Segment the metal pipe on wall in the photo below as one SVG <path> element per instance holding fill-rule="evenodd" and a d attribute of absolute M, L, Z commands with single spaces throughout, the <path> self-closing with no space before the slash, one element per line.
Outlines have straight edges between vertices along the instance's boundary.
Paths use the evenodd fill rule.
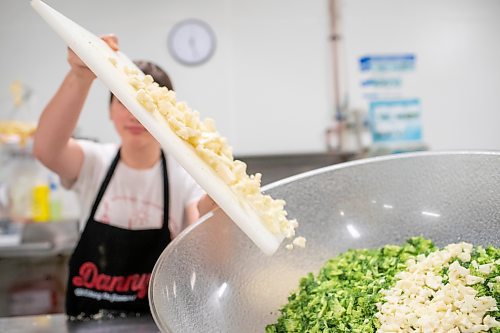
<path fill-rule="evenodd" d="M 342 0 L 328 0 L 330 23 L 330 29 L 329 39 L 331 47 L 332 75 L 332 81 L 333 85 L 332 90 L 333 95 L 334 113 L 330 126 L 327 128 L 325 138 L 328 151 L 343 154 L 355 154 L 360 153 L 363 149 L 362 134 L 364 129 L 363 114 L 362 110 L 351 109 L 349 102 L 348 85 L 346 72 L 347 68 L 344 33 L 342 27 Z"/>
<path fill-rule="evenodd" d="M 340 16 L 338 0 L 328 0 L 330 21 L 329 38 L 331 46 L 332 71 L 333 85 L 332 90 L 335 110 L 331 125 L 327 128 L 325 137 L 327 149 L 330 151 L 341 151 L 343 146 L 343 132 L 345 128 L 344 116 L 342 111 L 341 92 L 341 86 L 339 56 L 339 44 L 342 38 L 340 31 Z M 332 145 L 332 140 L 336 140 L 336 145 Z"/>

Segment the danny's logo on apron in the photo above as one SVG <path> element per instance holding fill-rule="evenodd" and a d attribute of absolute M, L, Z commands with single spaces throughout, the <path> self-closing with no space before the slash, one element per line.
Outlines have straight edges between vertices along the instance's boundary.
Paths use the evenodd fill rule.
<path fill-rule="evenodd" d="M 102 299 L 119 302 L 136 300 L 136 298 L 141 299 L 147 295 L 148 287 L 151 273 L 133 274 L 126 276 L 113 276 L 102 273 L 99 273 L 97 266 L 91 262 L 85 262 L 80 267 L 79 272 L 79 276 L 74 276 L 72 282 L 75 287 L 83 287 L 87 289 L 77 288 L 74 295 L 78 296 L 87 297 L 101 300 Z M 126 293 L 135 292 L 137 295 L 119 295 L 114 292 Z"/>
<path fill-rule="evenodd" d="M 100 202 L 113 175 L 120 158 L 119 150 L 110 166 L 97 195 L 87 222 L 79 242 L 69 262 L 69 268 L 66 304 L 66 313 L 71 316 L 90 315 L 95 314 L 102 310 L 139 313 L 149 313 L 149 304 L 147 294 L 152 270 L 157 259 L 170 240 L 170 235 L 168 227 L 168 181 L 165 157 L 163 152 L 161 158 L 164 184 L 163 213 L 163 222 L 160 229 L 137 230 L 125 229 L 106 224 L 95 220 L 95 213 Z"/>

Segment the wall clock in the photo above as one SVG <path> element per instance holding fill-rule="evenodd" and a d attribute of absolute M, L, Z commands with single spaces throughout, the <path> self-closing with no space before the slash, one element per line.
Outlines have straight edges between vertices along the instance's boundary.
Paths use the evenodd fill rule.
<path fill-rule="evenodd" d="M 210 26 L 206 23 L 200 20 L 194 19 L 188 19 L 180 22 L 173 26 L 168 37 L 168 44 L 169 52 L 175 60 L 185 65 L 192 66 L 203 64 L 211 58 L 215 50 L 216 42 L 215 34 Z"/>

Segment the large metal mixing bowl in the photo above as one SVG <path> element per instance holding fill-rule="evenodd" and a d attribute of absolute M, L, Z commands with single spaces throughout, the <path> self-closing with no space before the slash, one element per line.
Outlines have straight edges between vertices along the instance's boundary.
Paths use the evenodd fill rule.
<path fill-rule="evenodd" d="M 283 245 L 274 256 L 266 257 L 220 210 L 184 232 L 167 247 L 156 264 L 150 284 L 150 302 L 156 323 L 163 332 L 213 332 L 250 333 L 263 332 L 266 324 L 274 322 L 289 293 L 297 287 L 299 279 L 309 271 L 317 272 L 327 259 L 349 248 L 376 247 L 389 243 L 401 243 L 409 237 L 419 235 L 432 239 L 440 246 L 459 241 L 466 241 L 476 244 L 500 246 L 500 153 L 417 153 L 356 161 L 316 170 L 269 185 L 263 190 L 276 198 L 285 198 L 290 217 L 297 218 L 300 224 L 298 234 L 305 236 L 308 241 L 306 249 L 285 250 Z"/>

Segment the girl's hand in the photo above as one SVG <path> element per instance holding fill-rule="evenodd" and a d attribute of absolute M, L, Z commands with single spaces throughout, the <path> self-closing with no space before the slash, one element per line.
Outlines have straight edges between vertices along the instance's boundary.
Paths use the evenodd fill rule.
<path fill-rule="evenodd" d="M 85 79 L 89 79 L 91 80 L 95 79 L 95 75 L 79 57 L 68 47 L 68 54 L 67 58 L 69 65 L 70 63 L 71 70 L 77 77 Z M 105 41 L 115 52 L 119 50 L 117 37 L 111 34 L 105 35 L 100 38 Z"/>
<path fill-rule="evenodd" d="M 198 207 L 199 215 L 200 217 L 216 208 L 218 208 L 218 206 L 215 202 L 210 196 L 206 195 L 204 195 L 200 200 L 198 203 Z"/>

